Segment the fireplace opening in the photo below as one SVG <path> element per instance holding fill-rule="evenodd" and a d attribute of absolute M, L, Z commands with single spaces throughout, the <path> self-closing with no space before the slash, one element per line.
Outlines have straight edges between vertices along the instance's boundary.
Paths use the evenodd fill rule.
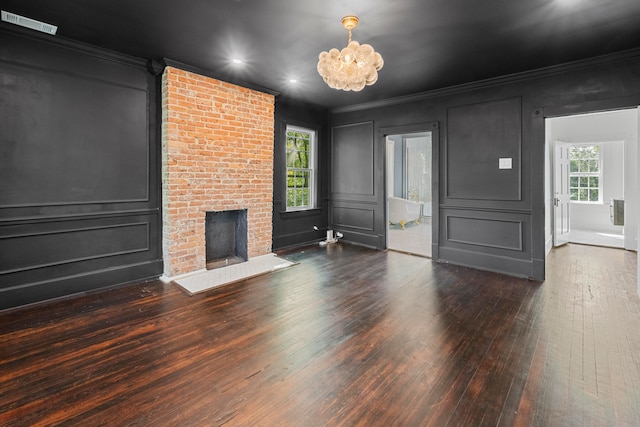
<path fill-rule="evenodd" d="M 206 258 L 206 268 L 209 270 L 243 262 L 248 260 L 247 238 L 247 209 L 243 210 L 215 211 L 206 213 L 205 224 Z"/>

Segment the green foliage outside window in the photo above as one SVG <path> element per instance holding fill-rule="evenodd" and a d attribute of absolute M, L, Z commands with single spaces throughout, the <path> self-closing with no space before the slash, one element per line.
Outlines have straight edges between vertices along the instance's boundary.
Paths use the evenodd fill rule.
<path fill-rule="evenodd" d="M 299 130 L 287 130 L 286 139 L 287 192 L 286 190 L 287 204 L 287 208 L 301 208 L 312 207 L 312 185 L 313 173 L 311 161 L 312 157 L 312 133 Z"/>
<path fill-rule="evenodd" d="M 570 176 L 569 181 L 570 199 L 573 201 L 596 202 L 600 201 L 600 146 L 595 145 L 591 146 L 573 146 L 570 150 Z"/>

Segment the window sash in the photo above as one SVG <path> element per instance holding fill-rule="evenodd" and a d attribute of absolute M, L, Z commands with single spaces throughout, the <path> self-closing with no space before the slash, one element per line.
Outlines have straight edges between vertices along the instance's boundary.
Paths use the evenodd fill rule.
<path fill-rule="evenodd" d="M 316 148 L 315 143 L 315 130 L 302 128 L 293 126 L 287 126 L 286 131 L 285 152 L 286 172 L 285 187 L 286 209 L 289 211 L 314 208 L 316 199 L 315 188 L 315 152 Z"/>
<path fill-rule="evenodd" d="M 602 201 L 602 183 L 601 160 L 601 153 L 599 145 L 591 145 L 593 146 L 572 147 L 570 158 L 569 189 L 571 201 L 578 202 L 596 203 Z M 585 152 L 585 148 L 590 150 Z"/>

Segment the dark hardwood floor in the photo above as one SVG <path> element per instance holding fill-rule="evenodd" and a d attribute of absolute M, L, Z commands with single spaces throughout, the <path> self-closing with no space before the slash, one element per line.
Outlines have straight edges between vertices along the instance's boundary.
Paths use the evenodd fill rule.
<path fill-rule="evenodd" d="M 349 245 L 331 245 L 325 248 L 313 247 L 281 254 L 299 265 L 190 297 L 171 284 L 151 282 L 36 306 L 0 312 L 0 426 L 72 425 L 155 426 L 479 426 L 484 425 L 563 426 L 640 426 L 640 301 L 636 292 L 636 253 L 621 250 L 572 245 L 553 250 L 548 260 L 548 279 L 544 284 L 466 268 L 437 264 L 427 259 L 393 252 L 378 252 Z"/>

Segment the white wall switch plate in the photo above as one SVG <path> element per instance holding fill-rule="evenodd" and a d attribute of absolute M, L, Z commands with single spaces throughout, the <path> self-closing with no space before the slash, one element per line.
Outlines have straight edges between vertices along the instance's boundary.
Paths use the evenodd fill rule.
<path fill-rule="evenodd" d="M 499 169 L 512 169 L 512 158 L 499 158 Z"/>

